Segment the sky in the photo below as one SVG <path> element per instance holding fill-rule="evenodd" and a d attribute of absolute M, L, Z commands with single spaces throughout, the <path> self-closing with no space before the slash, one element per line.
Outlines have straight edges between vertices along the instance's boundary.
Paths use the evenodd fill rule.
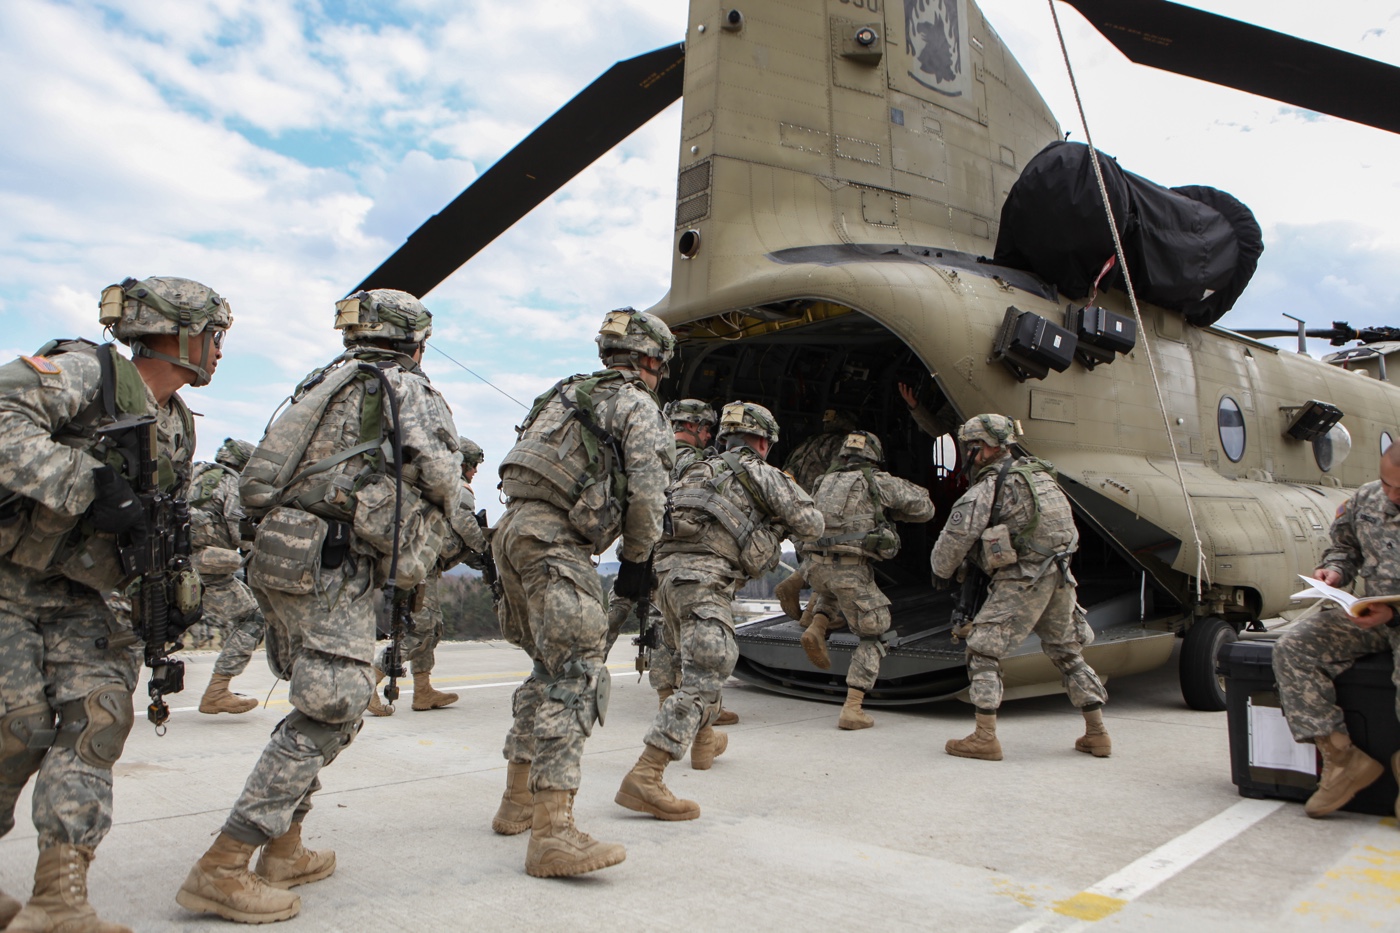
<path fill-rule="evenodd" d="M 176 275 L 204 281 L 229 299 L 236 319 L 215 383 L 184 396 L 201 417 L 199 454 L 207 459 L 228 434 L 257 441 L 271 412 L 302 375 L 340 352 L 332 304 L 400 245 L 407 235 L 613 62 L 683 39 L 688 5 L 680 0 L 562 3 L 545 0 L 123 0 L 8 0 L 0 6 L 0 115 L 0 360 L 31 352 L 56 335 L 103 339 L 96 321 L 99 290 L 128 276 Z M 1252 285 L 1222 324 L 1235 327 L 1286 326 L 1282 311 L 1314 324 L 1399 324 L 1400 140 L 1387 133 L 1131 64 L 1063 4 L 1059 13 L 1096 144 L 1129 170 L 1166 185 L 1204 184 L 1228 190 L 1255 210 L 1267 247 Z M 498 518 L 494 465 L 510 446 L 525 404 L 560 377 L 595 368 L 594 332 L 607 308 L 655 303 L 668 288 L 680 113 L 677 103 L 628 139 L 426 296 L 436 326 L 423 367 L 450 401 L 459 430 L 484 446 L 488 458 L 475 485 L 479 503 Z M 1352 0 L 1325 9 L 1297 0 L 1201 0 L 1193 5 L 1388 62 L 1400 64 L 1400 1 Z M 1047 4 L 1041 0 L 987 0 L 981 7 L 1074 139 L 1084 140 Z M 447 355 L 490 380 L 489 386 L 450 361 Z"/>

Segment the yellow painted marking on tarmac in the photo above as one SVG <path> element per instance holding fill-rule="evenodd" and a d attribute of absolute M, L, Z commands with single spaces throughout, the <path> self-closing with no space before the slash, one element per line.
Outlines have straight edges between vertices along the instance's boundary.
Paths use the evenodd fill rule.
<path fill-rule="evenodd" d="M 1052 910 L 1059 914 L 1077 919 L 1091 922 L 1101 920 L 1122 910 L 1130 901 L 1084 891 L 1052 905 Z"/>
<path fill-rule="evenodd" d="M 1371 845 L 1359 845 L 1335 868 L 1324 873 L 1323 878 L 1316 886 L 1314 899 L 1299 902 L 1294 908 L 1295 913 L 1317 919 L 1349 921 L 1369 921 L 1370 926 L 1381 928 L 1389 925 L 1390 920 L 1400 908 L 1400 849 Z"/>
<path fill-rule="evenodd" d="M 993 878 L 993 884 L 999 889 L 993 892 L 996 896 L 1007 897 L 1028 908 L 1035 908 L 1041 905 L 1038 896 L 1031 893 L 1027 887 L 1005 878 Z"/>
<path fill-rule="evenodd" d="M 427 739 L 420 739 L 418 744 L 425 746 L 431 746 L 435 744 L 433 740 Z"/>

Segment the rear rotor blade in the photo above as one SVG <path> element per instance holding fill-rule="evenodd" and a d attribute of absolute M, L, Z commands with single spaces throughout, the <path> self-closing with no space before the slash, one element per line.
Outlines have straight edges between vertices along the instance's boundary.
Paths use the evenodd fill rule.
<path fill-rule="evenodd" d="M 1282 33 L 1163 0 L 1061 0 L 1078 10 L 1090 23 L 1133 62 L 1253 93 L 1295 106 L 1394 132 L 1400 132 L 1400 68 Z M 1326 16 L 1325 7 L 1319 7 L 1319 15 Z"/>
<path fill-rule="evenodd" d="M 354 289 L 394 288 L 422 297 L 527 213 L 682 95 L 684 44 L 677 44 L 617 63 L 543 123 L 441 211 L 418 228 L 398 250 Z"/>

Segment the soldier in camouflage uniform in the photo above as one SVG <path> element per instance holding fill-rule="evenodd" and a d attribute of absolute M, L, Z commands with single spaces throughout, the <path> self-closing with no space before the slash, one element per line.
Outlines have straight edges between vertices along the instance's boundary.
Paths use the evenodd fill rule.
<path fill-rule="evenodd" d="M 576 875 L 617 864 L 625 858 L 624 846 L 596 841 L 573 825 L 572 802 L 581 780 L 580 765 L 585 741 L 606 713 L 609 683 L 605 660 L 609 629 L 600 581 L 593 559 L 621 536 L 615 592 L 632 601 L 644 595 L 651 582 L 647 562 L 662 530 L 666 488 L 674 458 L 674 440 L 662 416 L 654 391 L 674 350 L 674 339 L 661 319 L 629 308 L 608 312 L 597 339 L 604 371 L 564 379 L 538 398 L 519 430 L 519 440 L 499 466 L 508 508 L 493 533 L 492 546 L 505 594 L 498 610 L 504 637 L 529 653 L 535 668 L 513 697 L 514 722 L 504 744 L 508 784 L 491 826 L 502 835 L 532 830 L 525 865 L 527 873 L 541 877 Z"/>
<path fill-rule="evenodd" d="M 0 924 L 17 931 L 129 932 L 127 927 L 101 921 L 87 900 L 86 873 L 96 848 L 112 825 L 112 770 L 133 724 L 133 694 L 142 657 L 140 645 L 98 648 L 95 642 L 129 631 L 128 601 L 103 596 L 127 585 L 116 555 L 116 535 L 145 533 L 145 515 L 126 476 L 112 467 L 116 454 L 94 430 L 125 418 L 156 416 L 161 489 L 177 497 L 186 494 L 195 443 L 193 418 L 176 390 L 185 385 L 207 385 L 216 369 L 225 332 L 232 322 L 228 304 L 208 287 L 184 278 L 127 279 L 103 291 L 100 321 L 133 352 L 131 362 L 110 344 L 99 346 L 83 340 L 57 341 L 0 369 L 0 667 L 0 835 L 13 829 L 16 799 L 36 771 L 32 813 L 40 847 L 33 896 L 23 910 L 13 898 L 0 894 Z"/>
<path fill-rule="evenodd" d="M 245 509 L 260 520 L 248 565 L 248 577 L 267 622 L 267 654 L 275 675 L 287 680 L 293 712 L 277 725 L 212 847 L 193 866 L 175 898 L 184 907 L 241 922 L 270 922 L 295 916 L 301 899 L 286 889 L 325 878 L 335 871 L 335 853 L 309 850 L 301 844 L 302 822 L 320 785 L 318 774 L 354 740 L 374 686 L 371 670 L 377 597 L 390 580 L 392 539 L 401 537 L 393 584 L 401 593 L 417 587 L 442 548 L 447 512 L 455 508 L 461 484 L 458 438 L 448 406 L 418 367 L 431 326 L 431 315 L 415 297 L 398 290 L 360 291 L 337 304 L 336 326 L 342 330 L 347 352 L 303 381 L 242 472 L 240 489 Z M 297 423 L 314 398 L 326 407 L 307 426 L 304 449 L 290 449 L 280 425 Z M 403 451 L 401 535 L 395 528 L 395 458 L 384 453 L 386 445 Z M 269 459 L 288 468 L 291 481 L 270 491 L 262 485 L 261 465 Z M 251 855 L 262 846 L 254 873 L 247 870 Z"/>
<path fill-rule="evenodd" d="M 460 562 L 481 570 L 486 544 L 481 525 L 477 522 L 474 493 L 470 485 L 484 457 L 483 449 L 468 437 L 460 436 L 459 446 L 462 457 L 462 485 L 458 507 L 449 518 L 450 533 L 444 552 L 426 581 L 422 609 L 415 614 L 413 629 L 406 634 L 402 648 L 402 658 L 410 664 L 414 683 L 412 710 L 423 711 L 445 707 L 457 701 L 459 694 L 439 692 L 431 685 L 430 673 L 435 665 L 435 649 L 444 634 L 444 622 L 440 599 L 443 573 Z M 393 714 L 394 706 L 382 703 L 376 694 L 371 696 L 368 713 L 384 718 Z M 384 677 L 382 656 L 374 668 L 376 684 Z"/>
<path fill-rule="evenodd" d="M 969 419 L 958 432 L 967 465 L 974 475 L 969 489 L 955 504 L 930 557 L 936 579 L 949 582 L 966 560 L 981 568 L 991 579 L 988 597 L 964 635 L 967 643 L 970 700 L 976 708 L 976 731 L 964 739 L 949 741 L 944 749 L 949 755 L 1000 761 L 1003 753 L 996 735 L 996 715 L 1003 696 L 1000 661 L 1034 632 L 1041 639 L 1042 649 L 1059 670 L 1071 702 L 1083 712 L 1087 734 L 1075 741 L 1076 750 L 1107 758 L 1112 749 L 1101 714 L 1107 691 L 1081 654 L 1093 635 L 1076 600 L 1075 581 L 1068 566 L 1079 541 L 1068 499 L 1058 485 L 1052 466 L 1034 458 L 1013 456 L 1010 448 L 1015 440 L 1016 423 L 1003 415 L 985 414 Z"/>
<path fill-rule="evenodd" d="M 241 714 L 257 707 L 257 700 L 229 691 L 230 680 L 244 672 L 264 635 L 265 621 L 249 586 L 235 575 L 241 568 L 241 525 L 244 517 L 238 493 L 238 474 L 252 453 L 250 442 L 227 438 L 218 451 L 214 463 L 197 464 L 192 477 L 190 498 L 192 542 L 196 550 L 194 562 L 204 585 L 204 620 L 220 631 L 223 642 L 208 685 L 200 701 L 199 712 Z"/>
<path fill-rule="evenodd" d="M 825 670 L 832 666 L 825 642 L 833 620 L 841 617 L 861 641 L 851 658 L 846 680 L 848 693 L 837 723 L 843 731 L 873 727 L 873 719 L 861 709 L 865 694 L 874 686 L 885 649 L 882 639 L 890 626 L 890 602 L 875 582 L 871 562 L 892 559 L 899 551 L 899 537 L 891 522 L 927 522 L 934 517 L 934 507 L 926 489 L 876 468 L 883 461 L 883 449 L 877 437 L 869 432 L 857 431 L 847 434 L 830 471 L 818 479 L 813 497 L 825 520 L 825 534 L 804 550 L 801 572 L 814 591 L 809 623 L 800 641 L 813 665 Z"/>
<path fill-rule="evenodd" d="M 778 426 L 767 409 L 752 403 L 735 402 L 724 407 L 718 436 L 724 452 L 693 463 L 669 491 L 673 525 L 657 550 L 658 598 L 672 645 L 680 645 L 683 665 L 681 689 L 665 700 L 645 738 L 645 750 L 614 798 L 618 805 L 665 820 L 690 820 L 700 816 L 697 803 L 676 798 L 662 781 L 664 769 L 690 749 L 693 768 L 707 770 L 727 746 L 727 736 L 711 727 L 720 709 L 721 688 L 732 672 L 738 657 L 731 603 L 740 587 L 775 567 L 785 536 L 809 542 L 823 533 L 823 520 L 811 499 L 791 477 L 765 462 L 770 446 L 778 441 Z"/>
<path fill-rule="evenodd" d="M 836 409 L 827 409 L 824 413 L 820 432 L 809 436 L 790 453 L 782 467 L 809 495 L 813 492 L 817 481 L 830 467 L 848 433 L 857 427 L 849 415 Z M 785 612 L 792 618 L 801 620 L 804 625 L 810 623 L 810 613 L 804 615 L 799 600 L 800 592 L 808 585 L 799 568 L 776 586 L 775 595 Z"/>
<path fill-rule="evenodd" d="M 1316 791 L 1306 803 L 1304 812 L 1315 818 L 1335 812 L 1382 775 L 1383 766 L 1352 743 L 1336 697 L 1335 678 L 1347 670 L 1358 657 L 1390 649 L 1398 659 L 1394 678 L 1400 684 L 1400 618 L 1389 604 L 1372 604 L 1357 618 L 1335 607 L 1294 625 L 1275 646 L 1273 662 L 1281 706 L 1296 742 L 1316 744 L 1325 765 Z M 1331 531 L 1332 542 L 1312 577 L 1332 586 L 1346 586 L 1361 579 L 1366 595 L 1400 594 L 1400 558 L 1393 546 L 1400 534 L 1400 445 L 1392 445 L 1381 457 L 1379 480 L 1361 486 L 1338 510 Z M 1400 781 L 1400 752 L 1391 758 L 1391 766 Z M 1400 819 L 1400 803 L 1397 799 L 1396 812 Z M 1400 718 L 1400 698 L 1395 712 Z"/>

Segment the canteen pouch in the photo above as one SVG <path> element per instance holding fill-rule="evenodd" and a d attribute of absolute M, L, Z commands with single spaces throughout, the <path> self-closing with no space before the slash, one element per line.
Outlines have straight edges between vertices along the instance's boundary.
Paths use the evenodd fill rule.
<path fill-rule="evenodd" d="M 894 528 L 885 523 L 881 523 L 862 540 L 861 547 L 867 556 L 873 557 L 877 560 L 889 560 L 898 554 L 901 543 L 897 533 Z"/>
<path fill-rule="evenodd" d="M 981 534 L 981 541 L 984 567 L 990 572 L 1018 563 L 1019 557 L 1012 543 L 1009 531 L 1005 524 L 999 524 L 988 528 Z"/>
<path fill-rule="evenodd" d="M 769 526 L 760 524 L 752 531 L 743 547 L 739 549 L 739 562 L 741 567 L 750 578 L 760 578 L 775 567 L 781 555 L 781 547 L 782 537 Z"/>
<path fill-rule="evenodd" d="M 321 554 L 328 527 L 324 520 L 308 512 L 286 507 L 276 507 L 260 521 L 247 571 L 249 584 L 256 589 L 270 590 L 291 595 L 308 595 L 315 591 L 318 573 L 321 566 Z"/>

